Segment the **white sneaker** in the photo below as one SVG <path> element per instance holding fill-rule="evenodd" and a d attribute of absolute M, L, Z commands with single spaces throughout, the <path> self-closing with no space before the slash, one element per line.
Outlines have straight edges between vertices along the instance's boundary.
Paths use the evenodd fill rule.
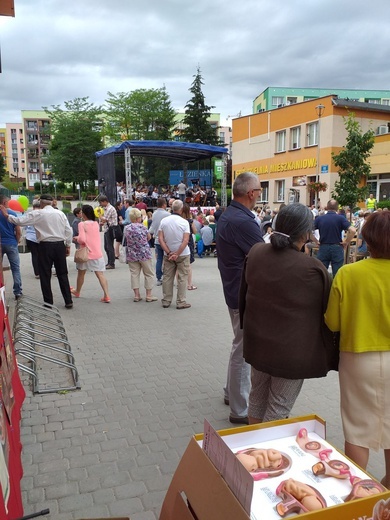
<path fill-rule="evenodd" d="M 157 280 L 156 285 L 157 286 L 161 286 L 162 284 L 162 280 Z"/>

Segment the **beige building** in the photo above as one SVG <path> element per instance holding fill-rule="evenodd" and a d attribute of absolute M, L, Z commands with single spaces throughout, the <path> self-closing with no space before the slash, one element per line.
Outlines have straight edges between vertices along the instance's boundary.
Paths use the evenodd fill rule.
<path fill-rule="evenodd" d="M 26 181 L 26 169 L 24 155 L 24 140 L 22 124 L 20 123 L 7 123 L 6 126 L 7 159 L 6 163 L 9 174 L 10 180 L 18 184 Z"/>
<path fill-rule="evenodd" d="M 263 190 L 261 194 L 261 201 L 273 207 L 296 200 L 308 205 L 315 202 L 315 192 L 309 189 L 309 184 L 318 181 L 327 185 L 326 190 L 319 193 L 319 203 L 324 206 L 331 197 L 331 193 L 338 178 L 338 172 L 332 161 L 332 153 L 338 153 L 346 142 L 347 133 L 344 123 L 344 117 L 353 112 L 364 133 L 370 129 L 375 130 L 376 140 L 371 159 L 372 171 L 369 181 L 372 190 L 377 199 L 382 200 L 390 197 L 390 133 L 390 106 L 345 100 L 330 95 L 321 98 L 278 108 L 269 111 L 233 119 L 233 154 L 232 173 L 233 179 L 239 174 L 245 171 L 252 171 L 259 176 Z"/>

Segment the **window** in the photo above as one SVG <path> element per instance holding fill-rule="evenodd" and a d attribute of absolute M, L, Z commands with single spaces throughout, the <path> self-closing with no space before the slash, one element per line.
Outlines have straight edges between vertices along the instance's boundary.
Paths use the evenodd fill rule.
<path fill-rule="evenodd" d="M 366 97 L 365 102 L 375 104 L 381 104 L 381 99 L 379 98 L 370 98 L 372 99 L 367 98 Z"/>
<path fill-rule="evenodd" d="M 287 105 L 296 104 L 297 102 L 297 97 L 287 97 Z"/>
<path fill-rule="evenodd" d="M 276 152 L 284 152 L 286 149 L 286 131 L 284 130 L 280 132 L 277 132 L 276 135 Z"/>
<path fill-rule="evenodd" d="M 318 143 L 318 122 L 316 122 L 307 125 L 307 146 L 311 146 L 319 144 Z"/>
<path fill-rule="evenodd" d="M 388 105 L 386 106 L 390 105 L 390 99 L 382 99 L 382 104 L 384 105 Z"/>
<path fill-rule="evenodd" d="M 282 96 L 273 96 L 272 99 L 272 106 L 276 106 L 283 105 L 284 101 L 284 97 Z"/>
<path fill-rule="evenodd" d="M 269 184 L 268 180 L 267 182 L 261 182 L 261 185 L 262 191 L 260 194 L 260 198 L 261 202 L 268 202 Z"/>
<path fill-rule="evenodd" d="M 291 128 L 290 133 L 290 149 L 295 150 L 293 149 L 297 149 L 301 147 L 300 141 L 301 137 L 301 127 L 294 127 L 296 128 Z"/>
<path fill-rule="evenodd" d="M 277 198 L 277 202 L 284 202 L 285 198 L 285 181 L 283 180 L 278 180 L 280 181 L 275 181 L 275 193 Z"/>

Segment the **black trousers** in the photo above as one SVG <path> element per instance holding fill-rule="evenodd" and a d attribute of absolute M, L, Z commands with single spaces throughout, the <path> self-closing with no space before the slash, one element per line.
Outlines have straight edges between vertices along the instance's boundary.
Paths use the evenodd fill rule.
<path fill-rule="evenodd" d="M 115 266 L 115 252 L 113 243 L 114 241 L 114 226 L 112 226 L 108 228 L 108 229 L 104 234 L 104 248 L 107 255 L 107 264 L 111 266 Z"/>
<path fill-rule="evenodd" d="M 72 299 L 68 277 L 68 274 L 66 258 L 66 248 L 64 242 L 40 242 L 38 250 L 40 283 L 43 299 L 45 303 L 53 304 L 53 296 L 51 286 L 52 266 L 54 265 L 60 288 L 63 297 L 66 305 L 72 303 Z"/>
<path fill-rule="evenodd" d="M 30 240 L 26 239 L 26 243 L 31 254 L 32 265 L 33 267 L 34 275 L 37 276 L 39 275 L 39 258 L 38 256 L 39 244 Z"/>

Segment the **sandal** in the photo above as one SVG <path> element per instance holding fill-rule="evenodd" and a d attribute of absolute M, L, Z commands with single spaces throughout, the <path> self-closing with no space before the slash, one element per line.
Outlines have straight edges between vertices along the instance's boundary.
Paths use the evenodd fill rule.
<path fill-rule="evenodd" d="M 110 303 L 110 301 L 111 301 L 109 297 L 104 297 L 100 299 L 101 302 L 106 303 Z"/>
<path fill-rule="evenodd" d="M 135 302 L 139 302 L 143 300 L 141 299 L 143 298 L 139 297 L 140 298 L 134 297 L 133 301 Z"/>
<path fill-rule="evenodd" d="M 187 287 L 187 290 L 196 290 L 197 288 L 197 286 L 193 285 L 191 285 Z"/>
<path fill-rule="evenodd" d="M 149 302 L 154 302 L 158 300 L 158 298 L 154 296 L 153 296 L 146 298 L 146 300 L 144 301 Z"/>
<path fill-rule="evenodd" d="M 70 287 L 70 291 L 73 296 L 77 298 L 81 297 L 80 296 L 80 293 L 76 291 L 73 287 Z"/>

